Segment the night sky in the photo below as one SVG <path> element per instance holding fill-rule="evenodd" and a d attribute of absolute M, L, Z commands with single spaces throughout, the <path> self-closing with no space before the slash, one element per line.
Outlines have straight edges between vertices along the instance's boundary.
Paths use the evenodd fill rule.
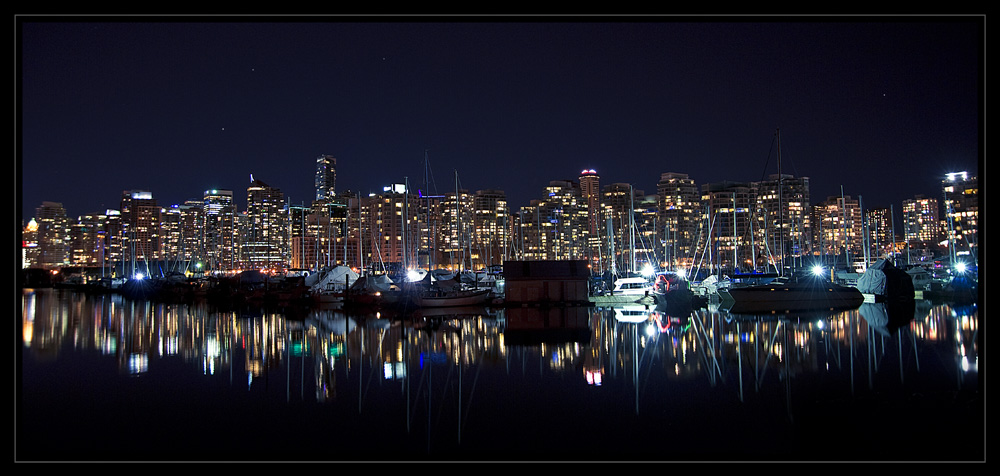
<path fill-rule="evenodd" d="M 535 17 L 306 17 L 17 17 L 20 211 L 26 221 L 44 201 L 62 202 L 70 217 L 117 207 L 123 190 L 148 189 L 162 207 L 201 197 L 206 188 L 232 189 L 242 211 L 251 176 L 282 190 L 292 204 L 312 201 L 315 157 L 325 153 L 337 157 L 337 191 L 380 192 L 384 186 L 409 180 L 411 187 L 438 193 L 454 190 L 456 169 L 462 189 L 504 189 L 513 211 L 542 195 L 550 180 L 577 179 L 582 169 L 597 169 L 603 185 L 624 181 L 651 195 L 662 172 L 687 173 L 699 185 L 720 181 L 757 181 L 778 171 L 772 140 L 780 128 L 782 172 L 810 178 L 813 204 L 835 195 L 862 196 L 864 207 L 896 206 L 920 193 L 939 198 L 943 174 L 962 170 L 982 175 L 985 15 L 965 17 Z M 424 186 L 426 150 L 433 182 Z"/>

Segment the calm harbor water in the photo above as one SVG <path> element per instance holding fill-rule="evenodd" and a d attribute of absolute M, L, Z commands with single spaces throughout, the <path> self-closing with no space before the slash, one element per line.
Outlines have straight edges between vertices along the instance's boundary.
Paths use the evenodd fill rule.
<path fill-rule="evenodd" d="M 56 289 L 24 289 L 21 296 L 19 373 L 15 448 L 17 461 L 527 461 L 985 461 L 985 430 L 978 307 L 921 301 L 901 309 L 868 303 L 857 310 L 798 315 L 745 316 L 709 308 L 674 317 L 647 307 L 484 308 L 375 314 L 331 309 L 219 309 L 203 304 L 164 304 Z"/>

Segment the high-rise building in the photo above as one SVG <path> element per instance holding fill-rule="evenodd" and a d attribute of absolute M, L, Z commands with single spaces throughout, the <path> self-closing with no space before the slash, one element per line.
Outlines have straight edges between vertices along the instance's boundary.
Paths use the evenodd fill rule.
<path fill-rule="evenodd" d="M 817 203 L 813 208 L 813 248 L 826 266 L 834 266 L 840 269 L 848 268 L 853 269 L 853 262 L 863 260 L 864 256 L 862 246 L 863 232 L 861 210 L 859 200 L 855 199 L 850 196 L 831 196 L 827 200 Z"/>
<path fill-rule="evenodd" d="M 661 236 L 664 243 L 664 266 L 668 269 L 691 269 L 695 261 L 695 250 L 703 214 L 699 191 L 695 182 L 687 174 L 675 173 L 662 173 L 657 186 L 658 207 L 663 231 Z"/>
<path fill-rule="evenodd" d="M 207 271 L 212 273 L 233 271 L 239 268 L 238 256 L 239 248 L 236 217 L 237 213 L 232 190 L 213 189 L 204 191 L 201 210 L 202 232 L 201 248 L 203 268 Z"/>
<path fill-rule="evenodd" d="M 945 234 L 948 239 L 950 254 L 953 260 L 958 256 L 971 255 L 973 260 L 977 260 L 979 246 L 978 221 L 979 198 L 978 189 L 978 176 L 970 176 L 967 172 L 948 173 L 942 182 L 943 200 L 945 219 Z"/>
<path fill-rule="evenodd" d="M 75 224 L 71 225 L 70 240 L 70 263 L 75 266 L 102 266 L 106 265 L 107 247 L 107 215 L 98 213 L 92 213 L 80 216 Z"/>
<path fill-rule="evenodd" d="M 490 266 L 503 264 L 505 245 L 508 241 L 507 232 L 507 221 L 508 215 L 506 195 L 502 190 L 478 190 L 473 197 L 473 226 L 472 265 L 475 270 Z"/>
<path fill-rule="evenodd" d="M 753 271 L 762 267 L 766 262 L 766 247 L 754 240 L 753 231 L 755 198 L 753 186 L 749 183 L 724 181 L 702 185 L 702 203 L 706 205 L 707 221 L 711 232 L 708 238 L 712 261 L 708 265 L 709 269 L 722 269 L 732 273 L 737 270 L 741 272 Z"/>
<path fill-rule="evenodd" d="M 203 230 L 201 220 L 201 212 L 204 206 L 202 201 L 189 200 L 182 204 L 174 204 L 161 210 L 162 218 L 162 256 L 171 271 L 196 273 L 204 270 L 201 263 Z"/>
<path fill-rule="evenodd" d="M 601 268 L 617 274 L 639 272 L 636 253 L 636 237 L 635 204 L 643 200 L 644 192 L 627 183 L 613 183 L 604 187 L 601 195 L 602 217 L 604 224 L 604 232 L 602 236 L 602 249 L 607 250 L 604 254 L 604 264 Z"/>
<path fill-rule="evenodd" d="M 467 189 L 457 188 L 456 190 L 445 192 L 440 200 L 440 237 L 438 241 L 441 258 L 440 265 L 453 270 L 463 270 L 472 269 L 470 244 L 473 236 L 474 222 L 473 218 L 474 212 L 472 196 Z"/>
<path fill-rule="evenodd" d="M 754 231 L 757 243 L 764 243 L 774 264 L 780 267 L 798 267 L 803 265 L 802 258 L 810 252 L 811 221 L 809 177 L 797 177 L 787 174 L 771 174 L 767 180 L 753 183 L 756 198 Z"/>
<path fill-rule="evenodd" d="M 260 180 L 252 180 L 247 189 L 247 199 L 246 222 L 242 225 L 241 260 L 244 269 L 266 269 L 277 270 L 287 268 L 289 264 L 288 235 L 287 221 L 288 217 L 284 196 L 280 189 L 273 187 Z"/>
<path fill-rule="evenodd" d="M 868 257 L 871 261 L 885 257 L 894 250 L 896 241 L 895 236 L 896 232 L 893 227 L 893 221 L 894 209 L 886 207 L 867 208 L 864 212 L 865 225 L 867 232 L 865 236 L 868 242 L 867 245 L 869 253 Z"/>
<path fill-rule="evenodd" d="M 601 268 L 602 264 L 602 243 L 601 238 L 603 229 L 601 219 L 601 200 L 600 175 L 593 169 L 586 169 L 581 172 L 579 179 L 582 197 L 588 208 L 588 236 L 589 244 L 587 257 L 592 270 L 599 273 L 603 271 Z"/>
<path fill-rule="evenodd" d="M 40 207 L 36 208 L 36 214 L 35 221 L 37 225 L 36 238 L 37 245 L 33 267 L 48 269 L 57 269 L 69 264 L 70 234 L 70 224 L 64 208 L 61 203 L 45 201 Z"/>
<path fill-rule="evenodd" d="M 161 241 L 161 209 L 150 191 L 139 190 L 123 191 L 120 209 L 122 230 L 121 237 L 121 244 L 122 256 L 126 271 L 126 275 L 131 276 L 138 272 L 147 276 L 158 270 L 152 266 L 160 259 Z"/>
<path fill-rule="evenodd" d="M 523 260 L 574 260 L 583 259 L 587 256 L 589 247 L 589 211 L 578 183 L 568 180 L 557 180 L 550 182 L 546 189 L 546 197 L 540 200 L 532 200 L 529 206 L 522 207 L 519 213 L 520 227 L 520 235 L 518 239 L 522 244 Z"/>
<path fill-rule="evenodd" d="M 336 158 L 330 155 L 321 155 L 316 158 L 315 183 L 315 200 L 329 200 L 336 197 L 335 185 L 336 179 Z"/>
<path fill-rule="evenodd" d="M 941 221 L 939 211 L 939 203 L 937 199 L 917 194 L 913 199 L 904 200 L 902 204 L 903 224 L 903 234 L 904 240 L 914 246 L 924 243 L 937 243 L 942 239 L 941 228 Z"/>

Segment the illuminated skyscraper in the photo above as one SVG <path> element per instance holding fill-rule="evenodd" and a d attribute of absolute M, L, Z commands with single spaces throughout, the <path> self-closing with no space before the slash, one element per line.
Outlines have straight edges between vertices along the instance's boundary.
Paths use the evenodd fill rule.
<path fill-rule="evenodd" d="M 639 271 L 636 264 L 635 205 L 643 200 L 644 192 L 633 188 L 631 184 L 625 183 L 614 183 L 604 187 L 601 195 L 602 217 L 604 221 L 603 246 L 606 251 L 603 269 L 611 270 L 619 274 Z"/>
<path fill-rule="evenodd" d="M 946 236 L 949 240 L 949 250 L 953 258 L 960 255 L 972 255 L 973 260 L 978 260 L 978 209 L 979 201 L 977 176 L 970 176 L 967 172 L 949 173 L 942 182 L 942 188 L 944 197 L 945 229 Z"/>
<path fill-rule="evenodd" d="M 330 155 L 321 155 L 316 158 L 315 185 L 315 200 L 329 200 L 336 197 L 335 187 L 336 177 L 336 158 Z"/>
<path fill-rule="evenodd" d="M 941 228 L 941 222 L 939 212 L 939 203 L 937 199 L 917 194 L 916 198 L 903 200 L 903 230 L 904 240 L 914 246 L 921 244 L 914 242 L 936 243 L 942 239 Z"/>
<path fill-rule="evenodd" d="M 589 245 L 588 208 L 582 196 L 579 183 L 567 180 L 550 181 L 546 189 L 546 197 L 540 200 L 532 200 L 530 206 L 522 207 L 519 214 L 521 227 L 519 240 L 522 244 L 524 260 L 577 260 L 586 258 Z"/>
<path fill-rule="evenodd" d="M 34 220 L 37 226 L 36 233 L 37 246 L 35 250 L 33 267 L 48 269 L 56 269 L 69 264 L 69 253 L 70 231 L 69 222 L 62 204 L 54 202 L 43 202 L 41 206 L 36 209 L 36 216 Z"/>
<path fill-rule="evenodd" d="M 703 222 L 700 195 L 697 185 L 687 174 L 675 173 L 662 173 L 657 186 L 658 205 L 660 216 L 660 222 L 663 228 L 661 236 L 664 243 L 664 251 L 667 269 L 685 268 L 690 270 L 694 264 L 695 248 L 697 244 L 699 225 Z"/>
<path fill-rule="evenodd" d="M 130 276 L 137 272 L 141 272 L 147 276 L 156 270 L 151 267 L 160 258 L 161 238 L 161 209 L 149 191 L 137 190 L 123 191 L 120 208 L 122 229 L 121 238 L 121 249 L 127 275 Z"/>
<path fill-rule="evenodd" d="M 502 190 L 478 190 L 473 197 L 473 242 L 472 251 L 473 269 L 480 269 L 487 266 L 503 264 L 504 246 L 507 241 L 506 225 L 508 213 L 506 195 Z"/>
<path fill-rule="evenodd" d="M 588 219 L 589 261 L 592 269 L 596 272 L 600 272 L 602 251 L 601 250 L 601 210 L 600 201 L 601 197 L 600 182 L 600 177 L 595 169 L 586 169 L 581 172 L 579 180 L 582 198 L 588 209 Z"/>
<path fill-rule="evenodd" d="M 862 241 L 864 237 L 859 200 L 855 199 L 850 196 L 831 196 L 826 200 L 813 206 L 813 248 L 822 259 L 824 265 L 835 266 L 839 269 L 843 269 L 864 258 L 862 245 Z"/>
<path fill-rule="evenodd" d="M 238 248 L 236 215 L 237 211 L 233 198 L 233 191 L 214 189 L 205 191 L 203 195 L 202 218 L 202 257 L 204 269 L 211 272 L 231 271 L 238 269 Z"/>
<path fill-rule="evenodd" d="M 776 264 L 787 267 L 802 266 L 802 257 L 810 251 L 809 239 L 811 235 L 810 198 L 809 177 L 797 177 L 787 174 L 771 174 L 767 180 L 753 183 L 756 200 L 754 213 L 755 221 L 753 226 L 756 237 L 755 243 L 765 243 Z"/>
<path fill-rule="evenodd" d="M 241 260 L 245 269 L 271 269 L 276 270 L 286 268 L 289 264 L 288 234 L 287 221 L 288 217 L 283 192 L 259 180 L 252 180 L 247 192 L 246 223 L 242 225 Z"/>
<path fill-rule="evenodd" d="M 755 264 L 754 260 L 761 257 L 761 263 L 765 263 L 766 254 L 763 247 L 758 247 L 751 234 L 751 227 L 753 223 L 754 189 L 751 184 L 743 182 L 730 182 L 726 181 L 703 185 L 701 202 L 705 204 L 711 231 L 710 242 L 712 262 L 709 266 L 710 270 L 720 268 L 731 272 L 737 269 L 741 272 L 757 270 L 759 263 Z"/>

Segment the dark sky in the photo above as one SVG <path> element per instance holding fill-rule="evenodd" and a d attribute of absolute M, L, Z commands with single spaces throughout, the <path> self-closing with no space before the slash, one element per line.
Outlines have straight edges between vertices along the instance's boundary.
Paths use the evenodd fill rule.
<path fill-rule="evenodd" d="M 513 210 L 542 195 L 549 180 L 576 179 L 582 169 L 596 168 L 604 185 L 622 181 L 653 194 L 661 172 L 685 172 L 699 184 L 720 181 L 756 181 L 778 170 L 771 142 L 780 128 L 782 172 L 810 178 L 813 204 L 835 194 L 861 195 L 866 207 L 896 205 L 920 193 L 940 198 L 940 181 L 944 173 L 962 170 L 981 174 L 985 17 L 664 17 L 372 18 L 310 17 L 304 22 L 288 17 L 18 17 L 20 209 L 26 221 L 43 201 L 62 202 L 71 217 L 117 207 L 123 190 L 148 189 L 163 206 L 201 198 L 204 189 L 232 189 L 242 211 L 251 176 L 281 189 L 292 203 L 309 203 L 313 196 L 314 158 L 323 153 L 338 159 L 337 190 L 369 193 L 408 179 L 413 188 L 423 188 L 426 149 L 436 192 L 454 190 L 456 169 L 462 189 L 505 189 Z"/>

